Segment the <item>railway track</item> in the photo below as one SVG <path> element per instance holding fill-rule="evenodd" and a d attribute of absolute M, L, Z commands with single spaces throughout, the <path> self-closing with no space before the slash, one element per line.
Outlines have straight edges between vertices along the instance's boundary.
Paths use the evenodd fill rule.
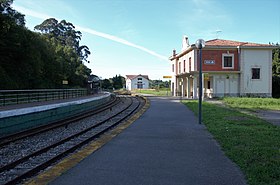
<path fill-rule="evenodd" d="M 51 165 L 90 142 L 97 138 L 126 119 L 142 107 L 145 102 L 142 98 L 136 97 L 125 96 L 123 97 L 119 97 L 119 102 L 108 108 L 110 113 L 106 113 L 106 115 L 99 116 L 99 119 L 91 117 L 83 119 L 93 123 L 83 125 L 82 128 L 77 129 L 77 126 L 82 120 L 78 121 L 76 119 L 74 123 L 67 123 L 68 127 L 63 129 L 77 130 L 76 131 L 52 142 L 48 142 L 43 144 L 37 143 L 37 146 L 42 145 L 37 148 L 31 152 L 27 152 L 23 155 L 15 158 L 14 160 L 5 162 L 0 164 L 0 184 L 14 184 L 22 182 L 23 180 L 36 174 L 40 171 Z M 35 137 L 35 133 L 34 135 L 8 142 L 0 148 L 0 157 L 3 158 L 4 153 L 10 155 L 7 148 L 15 147 L 23 143 L 30 141 L 32 146 L 31 139 L 27 139 L 30 137 Z M 118 111 L 112 111 L 112 109 L 117 109 L 118 106 Z M 44 136 L 46 131 L 41 131 Z M 46 132 L 53 132 L 55 131 L 49 130 Z M 39 142 L 45 142 L 44 139 Z M 59 128 L 53 128 L 54 130 Z M 49 135 L 50 138 L 53 135 Z"/>
<path fill-rule="evenodd" d="M 30 129 L 26 130 L 5 136 L 0 138 L 0 147 L 8 144 L 17 140 L 35 135 L 53 129 L 64 126 L 68 127 L 67 126 L 68 124 L 75 121 L 78 121 L 84 118 L 88 117 L 92 115 L 97 114 L 108 109 L 111 109 L 112 107 L 120 102 L 120 97 L 116 97 L 114 96 L 112 100 L 105 104 L 98 106 L 97 109 L 96 109 L 81 113 L 82 114 L 75 115 L 71 117 L 45 125 L 40 126 Z"/>

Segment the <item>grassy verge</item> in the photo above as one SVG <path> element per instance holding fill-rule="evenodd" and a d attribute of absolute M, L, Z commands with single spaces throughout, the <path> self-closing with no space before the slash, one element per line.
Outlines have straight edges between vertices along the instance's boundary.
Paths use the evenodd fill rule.
<path fill-rule="evenodd" d="M 226 97 L 221 100 L 231 107 L 235 108 L 252 109 L 263 109 L 276 110 L 280 110 L 280 99 L 270 98 L 247 98 L 243 97 L 243 98 Z"/>
<path fill-rule="evenodd" d="M 135 93 L 150 94 L 156 96 L 170 96 L 170 89 L 161 89 L 157 90 L 153 89 L 136 89 L 138 90 L 133 90 L 134 94 Z"/>
<path fill-rule="evenodd" d="M 203 122 L 214 137 L 219 143 L 227 156 L 238 165 L 245 175 L 246 175 L 247 181 L 250 185 L 280 185 L 280 127 L 274 126 L 256 117 L 244 114 L 236 110 L 225 108 L 212 104 L 203 102 L 202 114 L 203 116 Z M 189 107 L 193 111 L 197 114 L 198 112 L 198 102 L 186 100 L 182 102 Z"/>

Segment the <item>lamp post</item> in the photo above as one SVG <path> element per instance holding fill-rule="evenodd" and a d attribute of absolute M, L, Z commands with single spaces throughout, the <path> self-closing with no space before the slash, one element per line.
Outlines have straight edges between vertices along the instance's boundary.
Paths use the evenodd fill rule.
<path fill-rule="evenodd" d="M 197 48 L 198 50 L 199 48 L 199 59 L 200 57 L 199 62 L 199 124 L 201 124 L 202 116 L 202 109 L 201 111 L 202 107 L 202 48 L 206 47 L 205 46 L 205 41 L 202 39 L 198 39 L 195 44 Z"/>

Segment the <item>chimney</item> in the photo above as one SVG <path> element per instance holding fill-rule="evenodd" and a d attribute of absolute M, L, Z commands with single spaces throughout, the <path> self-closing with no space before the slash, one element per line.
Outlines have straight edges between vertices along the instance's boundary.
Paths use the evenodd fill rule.
<path fill-rule="evenodd" d="M 177 50 L 173 49 L 173 57 L 177 56 L 176 55 L 176 51 Z"/>
<path fill-rule="evenodd" d="M 187 36 L 185 35 L 183 36 L 182 45 L 182 51 L 187 49 L 190 45 L 189 44 L 189 40 Z"/>
<path fill-rule="evenodd" d="M 184 36 L 186 41 L 186 45 L 189 46 L 189 40 L 187 36 Z"/>

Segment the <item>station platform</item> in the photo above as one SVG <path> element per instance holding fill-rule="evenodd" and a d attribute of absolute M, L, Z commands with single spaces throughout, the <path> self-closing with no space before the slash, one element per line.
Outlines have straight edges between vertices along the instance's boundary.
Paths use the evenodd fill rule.
<path fill-rule="evenodd" d="M 16 133 L 25 130 L 54 122 L 65 119 L 65 118 L 77 115 L 85 111 L 93 110 L 100 105 L 110 101 L 112 95 L 109 93 L 104 92 L 104 93 L 95 94 L 95 95 L 67 99 L 48 101 L 36 102 L 25 104 L 21 104 L 5 106 L 0 107 L 0 138 L 7 135 Z"/>
<path fill-rule="evenodd" d="M 166 97 L 149 97 L 150 103 L 150 108 L 138 119 L 126 129 L 96 151 L 87 156 L 83 160 L 47 184 L 53 185 L 74 185 L 78 184 L 87 185 L 93 184 L 104 185 L 207 185 L 245 185 L 246 181 L 240 169 L 225 156 L 218 144 L 207 130 L 203 124 L 199 125 L 196 117 L 189 109 L 177 100 Z M 52 174 L 56 174 L 55 170 Z"/>
<path fill-rule="evenodd" d="M 74 98 L 62 99 L 55 100 L 43 101 L 28 103 L 17 104 L 2 106 L 0 106 L 0 112 L 7 111 L 16 110 L 20 109 L 36 107 L 40 106 L 44 106 L 57 104 L 73 102 L 83 100 L 85 100 L 102 96 L 105 94 L 103 93 L 98 93 L 100 94 L 95 94 L 87 96 L 78 97 Z"/>

